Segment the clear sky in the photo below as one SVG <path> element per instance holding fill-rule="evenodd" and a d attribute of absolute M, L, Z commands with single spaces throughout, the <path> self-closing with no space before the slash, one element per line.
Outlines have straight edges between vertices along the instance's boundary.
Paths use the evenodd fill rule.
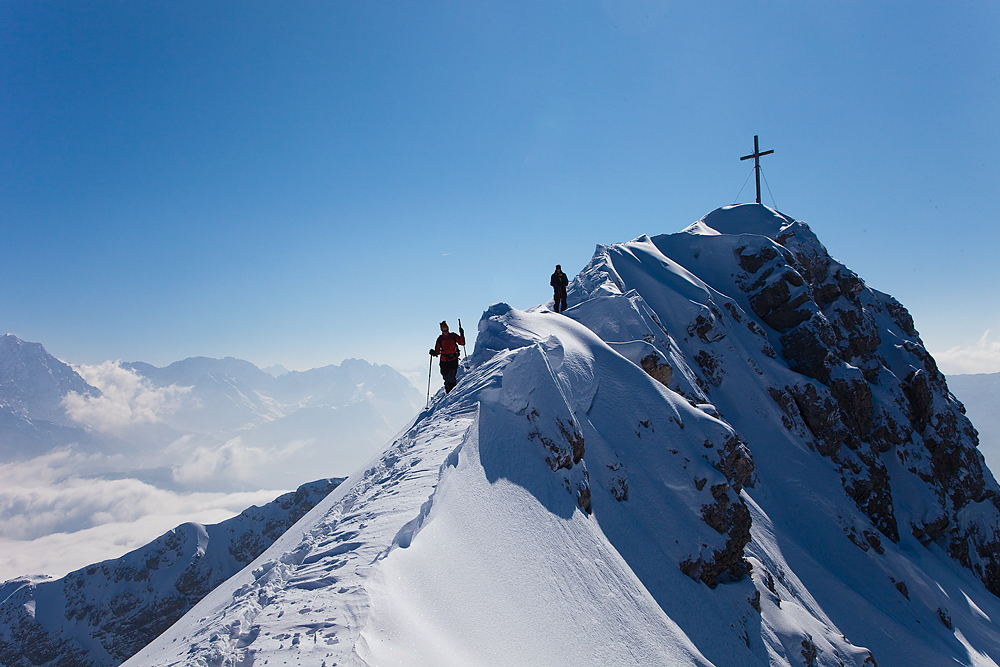
<path fill-rule="evenodd" d="M 423 367 L 443 317 L 472 329 L 484 309 L 497 300 L 522 308 L 546 301 L 554 263 L 575 276 L 599 244 L 679 230 L 715 208 L 734 202 L 749 174 L 753 134 L 774 154 L 763 158 L 764 202 L 809 223 L 834 256 L 909 308 L 928 346 L 950 372 L 1000 372 L 1000 230 L 996 197 L 1000 189 L 1000 4 L 993 2 L 731 2 L 392 0 L 68 2 L 0 2 L 0 327 L 75 364 L 134 359 L 162 365 L 190 356 L 231 356 L 300 370 L 356 357 L 405 369 Z M 738 200 L 753 201 L 752 178 Z"/>

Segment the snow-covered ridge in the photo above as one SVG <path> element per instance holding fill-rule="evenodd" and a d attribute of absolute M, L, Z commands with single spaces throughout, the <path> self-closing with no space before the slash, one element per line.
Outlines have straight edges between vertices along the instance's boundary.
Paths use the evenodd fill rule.
<path fill-rule="evenodd" d="M 263 551 L 337 486 L 341 478 L 311 482 L 261 507 L 251 507 L 238 516 L 215 525 L 183 524 L 147 545 L 120 558 L 91 565 L 60 579 L 14 579 L 0 585 L 0 663 L 8 667 L 25 667 L 50 664 L 111 667 L 120 664 L 177 620 L 208 592 L 234 574 Z"/>
<path fill-rule="evenodd" d="M 450 395 L 439 395 L 399 438 L 351 477 L 252 564 L 208 596 L 176 625 L 133 658 L 128 665 L 220 664 L 393 665 L 866 665 L 993 665 L 1000 652 L 998 585 L 998 487 L 975 448 L 975 433 L 925 350 L 905 309 L 832 259 L 806 225 L 756 204 L 717 210 L 683 232 L 604 247 L 572 282 L 565 316 L 541 307 L 522 312 L 498 303 L 484 313 L 471 366 Z"/>

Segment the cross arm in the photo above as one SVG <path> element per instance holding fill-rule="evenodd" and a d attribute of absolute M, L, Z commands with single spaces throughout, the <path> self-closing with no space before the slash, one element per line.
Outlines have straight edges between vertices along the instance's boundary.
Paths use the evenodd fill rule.
<path fill-rule="evenodd" d="M 758 158 L 762 156 L 774 153 L 774 150 L 769 150 L 767 151 L 748 155 L 740 158 L 741 161 L 757 157 Z"/>

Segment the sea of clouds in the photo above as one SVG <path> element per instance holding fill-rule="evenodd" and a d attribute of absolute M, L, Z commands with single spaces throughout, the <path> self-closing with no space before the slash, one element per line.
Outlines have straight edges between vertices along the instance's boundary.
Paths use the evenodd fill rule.
<path fill-rule="evenodd" d="M 80 472 L 100 466 L 99 456 L 88 456 L 64 449 L 28 461 L 0 465 L 0 477 L 4 482 L 0 489 L 0 581 L 27 574 L 46 574 L 60 576 L 91 563 L 117 557 L 143 545 L 171 528 L 188 521 L 210 524 L 230 518 L 250 506 L 268 502 L 285 491 L 269 490 L 232 493 L 170 491 L 133 478 L 115 479 L 95 478 Z"/>
<path fill-rule="evenodd" d="M 194 444 L 187 435 L 170 444 L 137 450 L 84 453 L 69 446 L 28 460 L 0 465 L 0 581 L 24 575 L 62 575 L 89 564 L 120 556 L 184 522 L 215 523 L 232 517 L 248 507 L 267 503 L 288 489 L 269 489 L 231 492 L 207 490 L 186 491 L 170 484 L 231 482 L 266 464 L 266 452 L 243 446 L 238 437 L 215 449 Z M 112 360 L 102 364 L 73 366 L 88 383 L 101 390 L 101 396 L 85 396 L 72 391 L 62 400 L 68 416 L 78 424 L 125 439 L 156 434 L 148 429 L 161 425 L 187 398 L 191 388 L 173 386 L 157 388 L 144 378 Z M 130 468 L 130 459 L 155 464 L 174 464 L 167 484 L 160 485 L 111 471 Z"/>

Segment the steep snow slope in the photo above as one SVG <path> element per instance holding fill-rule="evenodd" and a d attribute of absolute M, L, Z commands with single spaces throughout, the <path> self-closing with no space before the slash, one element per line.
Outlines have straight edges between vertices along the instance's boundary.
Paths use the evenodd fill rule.
<path fill-rule="evenodd" d="M 58 665 L 62 667 L 108 667 L 120 664 L 177 620 L 210 590 L 240 570 L 328 494 L 343 480 L 329 479 L 310 483 L 261 507 L 253 507 L 231 519 L 215 525 L 183 524 L 147 545 L 120 558 L 91 565 L 57 580 L 14 579 L 0 585 L 0 663 L 7 667 Z"/>
<path fill-rule="evenodd" d="M 239 575 L 222 585 L 128 664 L 480 665 L 906 665 L 994 665 L 1000 654 L 998 576 L 997 485 L 976 450 L 974 432 L 921 343 L 906 310 L 831 258 L 806 226 L 756 204 L 717 210 L 682 233 L 600 248 L 572 284 L 566 316 L 540 308 L 522 312 L 498 303 L 482 317 L 472 367 L 379 456 L 363 467 Z"/>

